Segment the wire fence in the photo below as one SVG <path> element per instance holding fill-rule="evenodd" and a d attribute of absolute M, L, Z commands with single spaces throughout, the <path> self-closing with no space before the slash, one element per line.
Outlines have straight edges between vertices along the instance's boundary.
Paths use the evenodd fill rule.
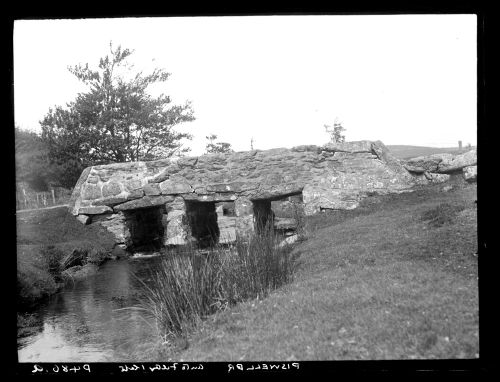
<path fill-rule="evenodd" d="M 16 189 L 16 210 L 33 209 L 37 209 L 66 204 L 69 202 L 71 195 L 71 191 L 63 188 L 55 188 L 45 192 L 35 192 L 24 188 Z"/>

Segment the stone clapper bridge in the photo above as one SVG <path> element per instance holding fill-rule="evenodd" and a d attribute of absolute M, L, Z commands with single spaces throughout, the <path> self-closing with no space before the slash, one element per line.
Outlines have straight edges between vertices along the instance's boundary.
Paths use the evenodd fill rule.
<path fill-rule="evenodd" d="M 340 143 L 330 143 L 323 146 L 310 146 L 207 155 L 150 161 L 120 163 L 88 167 L 82 173 L 74 189 L 69 206 L 70 211 L 82 224 L 100 224 L 113 234 L 118 247 L 131 251 L 154 243 L 157 247 L 183 245 L 194 242 L 201 247 L 216 243 L 230 243 L 253 232 L 272 215 L 273 202 L 286 200 L 299 201 L 305 215 L 311 215 L 325 209 L 353 209 L 365 196 L 410 190 L 412 186 L 426 180 L 412 175 L 388 150 L 381 141 L 359 141 Z"/>

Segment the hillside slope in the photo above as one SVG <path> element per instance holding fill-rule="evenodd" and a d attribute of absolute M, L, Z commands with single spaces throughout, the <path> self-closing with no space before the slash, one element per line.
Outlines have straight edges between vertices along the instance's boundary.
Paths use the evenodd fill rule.
<path fill-rule="evenodd" d="M 434 154 L 445 153 L 450 153 L 456 155 L 470 150 L 476 147 L 474 145 L 469 149 L 463 147 L 461 151 L 457 148 L 459 147 L 443 148 L 428 147 L 422 146 L 400 145 L 386 145 L 386 146 L 394 156 L 400 159 L 407 159 L 420 156 L 425 156 Z"/>

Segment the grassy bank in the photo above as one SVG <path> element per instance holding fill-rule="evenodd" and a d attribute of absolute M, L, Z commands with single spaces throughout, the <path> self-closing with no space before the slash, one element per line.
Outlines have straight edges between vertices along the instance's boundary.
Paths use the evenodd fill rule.
<path fill-rule="evenodd" d="M 293 282 L 278 289 L 265 298 L 247 301 L 212 316 L 187 338 L 182 347 L 155 349 L 156 354 L 141 355 L 150 359 L 198 361 L 301 360 L 452 358 L 475 358 L 478 353 L 478 320 L 476 186 L 465 184 L 458 178 L 451 182 L 453 190 L 442 192 L 444 184 L 421 188 L 411 193 L 367 198 L 359 208 L 349 211 L 330 211 L 307 219 L 308 240 L 298 245 L 295 250 L 300 256 L 300 265 Z"/>
<path fill-rule="evenodd" d="M 110 233 L 98 227 L 83 226 L 68 211 L 66 207 L 52 209 L 18 212 L 17 217 L 17 295 L 20 309 L 27 309 L 46 297 L 56 292 L 66 279 L 71 279 L 73 274 L 64 270 L 68 268 L 84 267 L 89 264 L 86 269 L 90 269 L 92 264 L 101 264 L 107 253 L 112 249 L 114 242 Z"/>

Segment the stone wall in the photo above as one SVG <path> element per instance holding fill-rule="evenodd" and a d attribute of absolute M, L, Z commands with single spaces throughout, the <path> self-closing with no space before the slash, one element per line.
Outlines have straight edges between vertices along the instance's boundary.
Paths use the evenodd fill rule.
<path fill-rule="evenodd" d="M 164 209 L 162 221 L 164 227 L 163 244 L 168 245 L 185 244 L 193 240 L 189 208 L 196 203 L 210 202 L 216 205 L 215 215 L 220 233 L 219 240 L 227 242 L 232 240 L 238 235 L 246 235 L 254 230 L 255 224 L 254 216 L 261 206 L 269 206 L 271 201 L 282 200 L 293 195 L 300 196 L 304 204 L 305 214 L 310 215 L 325 209 L 354 209 L 363 198 L 370 195 L 406 191 L 414 185 L 415 179 L 387 149 L 382 142 L 358 141 L 359 142 L 332 143 L 321 146 L 301 146 L 290 149 L 281 148 L 262 151 L 258 150 L 223 154 L 217 154 L 142 162 L 121 163 L 90 167 L 84 170 L 75 187 L 69 206 L 72 214 L 91 224 L 99 223 L 115 234 L 118 243 L 129 247 L 132 234 L 127 230 L 126 217 L 127 211 L 156 207 Z M 216 208 L 224 202 L 234 207 L 234 216 L 227 217 Z"/>

